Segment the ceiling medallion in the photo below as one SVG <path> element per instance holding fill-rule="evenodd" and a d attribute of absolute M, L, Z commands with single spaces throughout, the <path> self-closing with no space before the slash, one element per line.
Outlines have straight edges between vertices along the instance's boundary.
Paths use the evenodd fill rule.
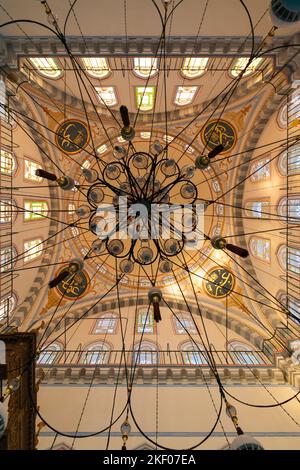
<path fill-rule="evenodd" d="M 90 137 L 90 133 L 87 125 L 82 121 L 75 119 L 69 119 L 62 122 L 59 126 L 56 131 L 55 140 L 58 147 L 64 152 L 68 154 L 73 155 L 78 153 L 82 151 L 84 147 L 88 144 Z"/>
<path fill-rule="evenodd" d="M 90 280 L 88 275 L 85 270 L 80 270 L 74 274 L 69 274 L 66 268 L 61 268 L 55 275 L 58 276 L 67 271 L 67 276 L 63 279 L 57 284 L 56 288 L 60 296 L 63 296 L 64 299 L 73 300 L 82 297 L 87 293 L 88 287 L 90 284 Z"/>
<path fill-rule="evenodd" d="M 223 145 L 224 149 L 224 153 L 230 150 L 235 146 L 237 139 L 237 135 L 234 126 L 229 122 L 223 119 L 215 119 L 208 122 L 204 127 L 201 133 L 201 138 L 203 143 L 208 150 L 212 150 L 218 145 Z"/>
<path fill-rule="evenodd" d="M 233 274 L 225 268 L 214 268 L 210 270 L 207 276 L 207 279 L 203 281 L 204 291 L 210 296 L 216 298 L 221 298 L 226 296 L 230 294 L 234 288 L 235 278 Z"/>

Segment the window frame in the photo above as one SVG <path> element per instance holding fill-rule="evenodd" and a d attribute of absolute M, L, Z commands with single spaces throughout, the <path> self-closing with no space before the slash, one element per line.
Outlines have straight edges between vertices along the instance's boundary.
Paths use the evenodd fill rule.
<path fill-rule="evenodd" d="M 271 171 L 271 157 L 269 156 L 270 157 L 266 157 L 259 159 L 261 160 L 256 160 L 251 163 L 249 170 L 250 180 L 252 184 L 260 183 L 266 181 L 271 180 L 272 176 Z M 263 168 L 267 168 L 268 166 L 269 170 L 268 175 L 264 176 L 259 176 L 259 171 Z M 261 163 L 261 167 L 259 167 L 260 162 Z M 256 166 L 257 168 L 254 167 Z"/>
<path fill-rule="evenodd" d="M 158 74 L 159 70 L 159 60 L 157 57 L 141 56 L 137 56 L 132 58 L 132 71 L 135 77 L 137 77 L 140 79 L 146 80 L 150 80 L 156 76 Z M 153 68 L 152 69 L 151 73 L 147 75 L 139 73 L 136 68 L 135 63 L 136 58 L 137 60 L 144 59 L 153 59 L 156 63 L 155 67 Z M 139 69 L 143 69 L 143 67 L 139 66 Z M 151 70 L 151 66 L 150 69 L 148 68 L 150 70 Z"/>
<path fill-rule="evenodd" d="M 112 72 L 110 65 L 109 60 L 107 57 L 93 56 L 88 57 L 84 56 L 80 58 L 81 62 L 85 72 L 86 72 L 88 76 L 94 79 L 103 80 L 107 79 L 111 76 Z M 93 59 L 103 59 L 106 63 L 107 67 L 107 71 L 104 75 L 100 73 L 101 74 L 97 74 L 97 72 L 89 70 L 87 65 L 86 65 L 84 61 L 86 59 L 88 60 Z"/>
<path fill-rule="evenodd" d="M 29 178 L 25 176 L 26 162 L 27 160 L 29 163 L 33 163 L 37 165 L 40 170 L 43 167 L 37 161 L 25 155 L 24 154 L 23 165 L 23 180 L 26 182 L 31 181 L 29 182 L 42 183 L 44 179 L 43 177 L 35 177 L 38 179 L 33 178 Z"/>
<path fill-rule="evenodd" d="M 12 224 L 14 223 L 16 219 L 18 214 L 18 210 L 16 200 L 5 195 L 1 196 L 0 197 L 0 212 L 1 210 L 0 219 L 0 226 L 4 226 L 8 224 Z M 9 221 L 1 221 L 2 214 L 2 210 L 1 203 L 2 203 L 6 201 L 11 201 L 11 204 L 7 204 L 15 207 L 15 210 L 12 209 L 10 213 L 11 213 L 11 217 Z"/>
<path fill-rule="evenodd" d="M 115 334 L 117 333 L 119 316 L 116 313 L 112 312 L 108 312 L 110 313 L 105 313 L 95 320 L 94 325 L 93 325 L 91 334 L 96 335 L 110 335 Z M 108 324 L 113 323 L 112 332 L 106 331 L 111 327 L 109 326 L 108 325 L 106 329 L 102 328 L 102 333 L 101 331 L 97 331 L 97 329 L 100 329 L 98 325 L 98 323 L 107 320 L 108 320 Z"/>
<path fill-rule="evenodd" d="M 23 219 L 24 223 L 31 222 L 43 221 L 48 220 L 47 217 L 50 211 L 49 208 L 47 201 L 40 199 L 24 199 L 24 204 Z M 29 211 L 29 214 L 33 215 L 37 215 L 32 213 L 36 211 L 32 208 L 28 209 L 25 208 L 26 203 L 36 203 L 34 202 L 46 204 L 47 210 L 47 211 L 46 215 L 43 214 L 42 216 L 38 217 L 31 217 L 28 219 L 26 219 L 26 212 Z"/>
<path fill-rule="evenodd" d="M 173 99 L 173 103 L 174 105 L 179 107 L 190 106 L 194 101 L 199 91 L 200 87 L 199 85 L 188 85 L 190 86 L 178 85 L 180 86 L 176 86 Z M 183 103 L 179 103 L 178 100 L 180 98 L 180 94 L 178 97 L 179 90 L 182 89 L 181 94 L 184 93 L 184 89 L 195 89 L 195 90 L 190 101 Z"/>
<path fill-rule="evenodd" d="M 23 240 L 23 252 L 24 256 L 23 259 L 23 263 L 26 264 L 31 262 L 41 257 L 43 253 L 44 247 L 44 241 L 42 237 L 38 237 L 38 238 L 31 239 L 33 238 Z M 33 241 L 39 241 L 39 245 L 38 243 L 35 247 L 37 247 L 39 248 L 38 252 L 39 254 L 28 259 L 25 258 L 27 257 L 29 252 L 32 248 L 30 248 L 26 250 L 25 248 L 25 244 Z"/>
<path fill-rule="evenodd" d="M 183 58 L 180 70 L 180 75 L 185 79 L 190 80 L 194 80 L 203 76 L 208 70 L 208 65 L 210 61 L 210 57 L 206 57 L 194 56 L 196 57 L 190 56 L 192 57 L 185 57 Z M 199 71 L 192 76 L 187 75 L 184 71 L 185 62 L 189 60 L 190 61 L 193 59 L 206 59 L 205 69 Z"/>
<path fill-rule="evenodd" d="M 109 364 L 110 357 L 111 353 L 111 349 L 110 345 L 102 341 L 98 341 L 91 344 L 86 348 L 82 351 L 82 355 L 80 361 L 80 362 L 86 366 L 92 366 L 105 365 Z M 94 355 L 96 355 L 96 360 L 94 360 Z M 87 360 L 90 355 L 91 359 Z M 103 358 L 102 356 L 103 353 Z"/>
<path fill-rule="evenodd" d="M 192 318 L 191 315 L 183 312 L 176 312 L 176 315 L 179 319 L 183 323 L 185 327 L 191 335 L 197 334 L 197 330 L 195 326 L 195 323 Z M 179 323 L 178 319 L 173 315 L 172 317 L 173 321 L 174 328 L 177 335 L 187 335 L 188 333 L 184 330 L 183 326 Z M 192 326 L 191 331 L 182 320 L 187 320 Z M 178 331 L 182 329 L 182 332 Z"/>
<path fill-rule="evenodd" d="M 155 334 L 156 330 L 156 324 L 154 320 L 154 315 L 151 309 L 147 310 L 148 309 L 139 309 L 137 315 L 135 328 L 136 334 Z M 148 311 L 148 321 L 143 331 L 144 323 L 140 322 L 140 316 L 144 314 L 145 314 L 145 319 Z M 151 328 L 152 326 L 151 331 L 147 331 L 147 328 Z M 138 331 L 140 327 L 141 331 Z"/>
<path fill-rule="evenodd" d="M 4 146 L 3 145 L 0 149 L 0 172 L 3 177 L 13 177 L 15 176 L 18 169 L 18 162 L 14 152 L 11 151 Z M 8 173 L 1 171 L 2 165 L 2 152 L 6 152 L 6 153 L 10 154 L 13 163 L 13 167 L 11 171 L 11 172 Z"/>
<path fill-rule="evenodd" d="M 132 360 L 132 364 L 135 364 L 137 366 L 156 366 L 160 364 L 160 358 L 159 349 L 156 344 L 146 340 L 136 344 L 133 348 L 132 355 L 131 353 Z M 145 361 L 143 362 L 139 361 L 141 360 L 136 360 L 136 357 L 140 358 L 141 353 L 145 359 Z M 148 358 L 148 354 L 151 359 L 148 363 L 146 360 Z M 156 355 L 156 360 L 153 360 L 153 356 L 155 358 Z"/>
<path fill-rule="evenodd" d="M 58 58 L 54 56 L 34 56 L 26 58 L 29 60 L 31 67 L 28 72 L 36 72 L 38 75 L 44 79 L 54 80 L 58 80 L 62 78 L 64 74 L 63 68 Z M 60 73 L 56 76 L 50 76 L 45 73 L 46 68 L 42 69 L 38 68 L 38 66 L 33 63 L 31 59 L 43 59 L 47 60 L 49 59 L 53 60 L 56 64 L 57 70 Z M 28 69 L 28 65 L 25 64 L 24 67 Z M 50 67 L 48 70 L 55 70 Z"/>
<path fill-rule="evenodd" d="M 252 236 L 249 239 L 247 244 L 251 255 L 256 259 L 259 261 L 271 264 L 271 239 L 268 239 L 264 237 Z M 255 254 L 254 253 L 251 244 L 251 242 L 256 239 L 260 240 L 264 240 L 268 242 L 269 242 L 269 259 L 260 257 Z"/>
<path fill-rule="evenodd" d="M 145 86 L 138 85 L 134 87 L 135 89 L 135 102 L 136 110 L 138 110 L 143 113 L 152 112 L 154 108 L 155 104 L 157 89 L 157 87 L 153 85 L 149 85 Z M 151 95 L 152 101 L 151 108 L 149 104 L 148 106 L 147 104 L 147 109 L 143 109 L 142 107 L 143 106 L 145 107 L 146 105 L 142 105 L 142 106 L 139 104 L 139 93 L 141 96 L 141 101 L 142 101 L 144 93 L 145 92 L 139 92 L 138 89 L 148 89 L 147 88 L 152 89 Z M 151 92 L 147 92 L 145 93 L 149 93 Z"/>

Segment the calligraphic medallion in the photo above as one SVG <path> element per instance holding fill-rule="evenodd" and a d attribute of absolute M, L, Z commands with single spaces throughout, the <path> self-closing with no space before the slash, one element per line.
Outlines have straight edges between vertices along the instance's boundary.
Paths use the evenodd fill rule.
<path fill-rule="evenodd" d="M 84 122 L 74 119 L 68 119 L 59 125 L 56 131 L 55 140 L 56 140 L 56 144 L 60 149 L 66 153 L 73 155 L 77 153 L 81 152 L 88 143 L 90 138 L 89 130 L 87 126 Z"/>
<path fill-rule="evenodd" d="M 221 298 L 226 296 L 230 294 L 233 289 L 235 280 L 234 276 L 231 272 L 224 268 L 213 268 L 208 274 L 203 286 L 206 293 L 210 296 L 216 298 Z"/>
<path fill-rule="evenodd" d="M 208 122 L 205 126 L 201 134 L 202 141 L 208 151 L 210 151 L 220 144 L 224 145 L 224 152 L 231 150 L 235 146 L 237 139 L 236 131 L 232 124 L 222 119 L 218 120 L 216 119 Z"/>
<path fill-rule="evenodd" d="M 63 299 L 73 300 L 81 297 L 85 295 L 87 291 L 88 286 L 90 282 L 88 274 L 83 270 L 79 271 L 75 274 L 71 274 L 59 283 L 56 288 L 59 294 L 63 296 Z M 56 273 L 57 276 L 61 272 L 67 270 L 67 268 L 63 268 Z"/>

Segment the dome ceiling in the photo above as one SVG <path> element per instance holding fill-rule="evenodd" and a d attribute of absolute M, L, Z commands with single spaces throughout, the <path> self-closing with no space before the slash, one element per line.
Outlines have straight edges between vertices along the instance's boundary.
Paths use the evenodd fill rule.
<path fill-rule="evenodd" d="M 95 320 L 107 311 L 137 326 L 138 306 L 146 307 L 147 315 L 142 326 L 127 340 L 127 349 L 135 347 L 135 333 L 142 340 L 148 316 L 152 314 L 156 324 L 160 307 L 167 325 L 160 341 L 174 340 L 174 329 L 166 312 L 173 315 L 174 308 L 196 317 L 201 329 L 201 341 L 206 352 L 211 348 L 211 337 L 218 336 L 218 347 L 228 349 L 230 341 L 243 339 L 268 357 L 287 349 L 286 331 L 298 331 L 300 315 L 297 299 L 300 255 L 297 227 L 300 199 L 297 178 L 299 174 L 299 65 L 295 48 L 298 40 L 293 28 L 274 29 L 268 11 L 269 1 L 253 1 L 249 7 L 251 23 L 242 2 L 201 2 L 190 0 L 169 3 L 167 28 L 161 29 L 161 19 L 152 1 L 146 2 L 141 16 L 141 3 L 134 0 L 110 2 L 92 2 L 94 7 L 89 9 L 79 0 L 72 10 L 67 2 L 52 1 L 47 26 L 43 6 L 29 0 L 20 4 L 14 0 L 1 2 L 1 23 L 10 22 L 1 28 L 3 49 L 2 72 L 8 98 L 1 108 L 10 113 L 3 125 L 12 132 L 11 148 L 1 142 L 1 162 L 14 161 L 16 169 L 6 172 L 6 181 L 12 185 L 3 196 L 14 199 L 15 215 L 2 221 L 8 233 L 13 233 L 11 259 L 3 251 L 4 267 L 12 263 L 13 286 L 10 296 L 5 297 L 8 323 L 21 329 L 40 328 L 41 348 L 60 343 L 68 328 L 76 328 L 73 350 L 92 343 L 95 325 L 89 330 L 84 320 Z M 122 329 L 113 331 L 119 348 L 125 344 Z M 159 324 L 149 332 L 151 344 L 158 340 Z M 183 323 L 187 339 L 191 339 L 190 333 Z M 30 7 L 32 22 L 26 21 Z M 234 21 L 238 8 L 240 21 Z"/>

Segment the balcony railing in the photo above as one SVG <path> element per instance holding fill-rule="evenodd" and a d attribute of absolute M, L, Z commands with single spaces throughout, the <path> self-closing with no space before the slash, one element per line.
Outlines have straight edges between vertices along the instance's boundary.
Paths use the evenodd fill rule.
<path fill-rule="evenodd" d="M 192 351 L 164 350 L 156 351 L 142 350 L 138 351 L 130 350 L 89 350 L 84 350 L 80 351 L 76 350 L 55 351 L 45 350 L 41 352 L 37 362 L 37 366 L 55 365 L 56 366 L 67 366 L 92 367 L 98 365 L 102 367 L 116 367 L 120 365 L 133 367 L 135 364 L 140 367 L 156 366 L 161 367 L 169 366 L 173 367 L 182 366 L 188 367 L 189 366 L 208 366 L 208 356 L 206 352 L 197 350 Z M 271 361 L 260 351 L 217 351 L 213 350 L 210 354 L 213 358 L 216 365 L 229 366 L 246 366 L 263 366 L 272 365 Z"/>

